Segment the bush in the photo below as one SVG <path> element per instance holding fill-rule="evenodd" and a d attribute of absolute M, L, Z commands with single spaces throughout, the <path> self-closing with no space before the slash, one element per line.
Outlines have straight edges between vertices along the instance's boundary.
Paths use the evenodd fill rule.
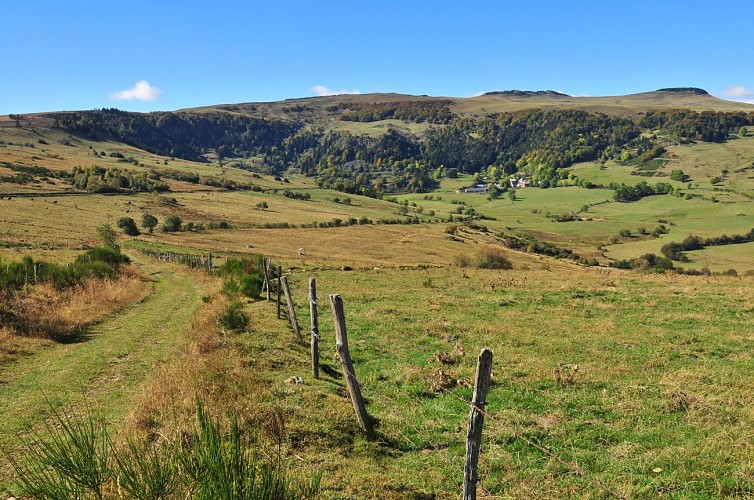
<path fill-rule="evenodd" d="M 118 219 L 116 224 L 118 228 L 122 229 L 123 233 L 129 236 L 137 236 L 140 234 L 135 222 L 132 218 L 128 217 L 122 217 Z"/>
<path fill-rule="evenodd" d="M 97 247 L 89 250 L 82 255 L 79 255 L 76 260 L 77 263 L 98 262 L 102 262 L 113 266 L 117 266 L 121 264 L 126 264 L 130 262 L 129 258 L 118 250 L 106 247 Z"/>
<path fill-rule="evenodd" d="M 166 218 L 163 223 L 163 228 L 162 226 L 164 232 L 176 232 L 181 230 L 182 224 L 182 220 L 179 216 L 171 215 Z"/>
<path fill-rule="evenodd" d="M 504 251 L 502 249 L 494 247 L 486 247 L 478 252 L 475 259 L 475 267 L 482 269 L 511 269 L 512 265 L 506 256 Z"/>
<path fill-rule="evenodd" d="M 240 277 L 239 284 L 240 292 L 244 295 L 248 297 L 257 299 L 260 298 L 264 281 L 261 275 L 255 274 L 245 274 Z"/>
<path fill-rule="evenodd" d="M 236 301 L 229 304 L 218 320 L 219 323 L 222 328 L 235 332 L 241 332 L 247 328 L 250 320 L 247 314 L 243 310 L 243 303 Z"/>

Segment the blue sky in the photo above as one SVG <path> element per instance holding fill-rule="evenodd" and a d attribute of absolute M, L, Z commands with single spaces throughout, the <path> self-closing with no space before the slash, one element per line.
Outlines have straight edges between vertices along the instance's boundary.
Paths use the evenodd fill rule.
<path fill-rule="evenodd" d="M 0 114 L 113 107 L 137 111 L 168 110 L 212 104 L 276 100 L 335 92 L 392 92 L 441 96 L 468 96 L 491 90 L 516 89 L 535 90 L 554 89 L 574 95 L 618 95 L 674 86 L 697 86 L 721 97 L 754 102 L 754 73 L 751 22 L 754 17 L 754 2 L 733 0 L 717 3 L 697 1 L 505 1 L 474 2 L 444 1 L 334 1 L 304 2 L 280 0 L 256 1 L 195 1 L 24 0 L 3 3 L 3 41 L 0 45 Z"/>

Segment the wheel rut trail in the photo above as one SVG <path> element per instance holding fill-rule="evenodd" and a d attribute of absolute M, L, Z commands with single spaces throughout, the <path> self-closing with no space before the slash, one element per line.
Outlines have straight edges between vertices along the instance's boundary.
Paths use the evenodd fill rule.
<path fill-rule="evenodd" d="M 121 423 L 140 394 L 144 380 L 153 368 L 166 361 L 185 344 L 182 335 L 199 303 L 201 291 L 191 278 L 144 257 L 132 255 L 132 260 L 137 263 L 145 274 L 154 280 L 152 292 L 142 302 L 128 306 L 89 328 L 78 342 L 51 346 L 0 369 L 0 448 L 11 450 L 19 448 L 18 436 L 31 425 L 38 424 L 50 415 L 50 405 L 59 408 L 76 408 L 81 411 L 85 403 L 92 407 L 94 412 L 103 416 L 110 425 Z M 9 472 L 5 456 L 0 453 L 0 486 Z"/>

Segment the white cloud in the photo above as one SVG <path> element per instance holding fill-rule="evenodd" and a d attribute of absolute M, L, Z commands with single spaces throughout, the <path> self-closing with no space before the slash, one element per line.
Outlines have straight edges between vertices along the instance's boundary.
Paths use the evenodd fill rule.
<path fill-rule="evenodd" d="M 131 88 L 111 94 L 111 100 L 116 101 L 132 100 L 147 101 L 153 102 L 159 100 L 162 91 L 157 87 L 152 85 L 147 80 L 142 80 L 135 83 Z"/>
<path fill-rule="evenodd" d="M 345 89 L 338 90 L 334 90 L 321 85 L 317 85 L 311 88 L 312 92 L 319 96 L 330 96 L 342 94 L 361 94 L 360 90 L 356 89 L 352 90 L 343 90 Z"/>
<path fill-rule="evenodd" d="M 728 86 L 722 91 L 721 96 L 732 100 L 750 103 L 754 103 L 754 89 L 748 89 L 743 86 Z"/>

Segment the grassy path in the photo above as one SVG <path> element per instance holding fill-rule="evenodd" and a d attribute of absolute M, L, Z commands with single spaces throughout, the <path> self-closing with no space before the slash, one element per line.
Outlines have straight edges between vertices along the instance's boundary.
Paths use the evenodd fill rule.
<path fill-rule="evenodd" d="M 131 257 L 154 282 L 154 291 L 141 303 L 130 306 L 93 326 L 79 342 L 68 344 L 57 344 L 0 369 L 0 447 L 11 450 L 18 446 L 17 437 L 28 425 L 38 423 L 50 414 L 48 401 L 59 407 L 80 407 L 85 399 L 94 404 L 110 424 L 121 422 L 133 405 L 141 390 L 141 383 L 155 366 L 167 360 L 182 344 L 181 336 L 199 302 L 200 291 L 189 277 L 161 266 L 158 262 L 137 256 Z M 9 467 L 4 456 L 0 453 L 0 487 L 8 481 Z"/>

